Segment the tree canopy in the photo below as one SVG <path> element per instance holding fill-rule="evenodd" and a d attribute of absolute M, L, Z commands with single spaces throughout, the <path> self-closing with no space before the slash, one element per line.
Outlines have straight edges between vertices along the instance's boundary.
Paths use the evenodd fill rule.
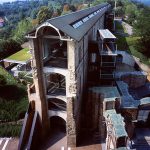
<path fill-rule="evenodd" d="M 16 28 L 13 33 L 13 39 L 19 42 L 19 43 L 23 43 L 25 40 L 25 34 L 31 30 L 32 29 L 32 25 L 31 20 L 27 18 L 28 19 L 21 20 L 18 24 Z"/>
<path fill-rule="evenodd" d="M 50 8 L 46 6 L 42 6 L 39 11 L 37 15 L 38 23 L 40 24 L 51 18 L 51 17 L 53 13 L 53 9 L 51 8 L 50 10 Z"/>
<path fill-rule="evenodd" d="M 146 7 L 148 8 L 143 9 L 140 14 L 137 18 L 136 23 L 135 21 L 134 27 L 135 31 L 134 29 L 135 34 L 139 36 L 140 38 L 140 39 L 137 44 L 138 44 L 138 48 L 140 52 L 144 53 L 145 55 L 150 57 L 150 50 L 149 52 L 150 46 L 150 8 Z"/>

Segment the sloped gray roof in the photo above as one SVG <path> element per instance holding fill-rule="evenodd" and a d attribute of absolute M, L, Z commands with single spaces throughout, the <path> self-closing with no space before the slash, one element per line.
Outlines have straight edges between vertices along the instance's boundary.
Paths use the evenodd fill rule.
<path fill-rule="evenodd" d="M 52 25 L 57 28 L 64 33 L 74 39 L 78 41 L 82 40 L 81 39 L 87 32 L 96 22 L 109 8 L 110 10 L 110 4 L 106 3 L 102 4 L 89 8 L 75 12 L 62 16 L 61 16 L 47 20 L 46 22 L 50 23 Z M 84 18 L 92 13 L 102 8 L 105 8 L 88 20 L 82 24 L 82 25 L 75 29 L 72 25 L 76 22 Z M 29 32 L 29 35 L 34 32 L 36 31 L 36 30 Z M 41 25 L 42 27 L 42 24 Z"/>

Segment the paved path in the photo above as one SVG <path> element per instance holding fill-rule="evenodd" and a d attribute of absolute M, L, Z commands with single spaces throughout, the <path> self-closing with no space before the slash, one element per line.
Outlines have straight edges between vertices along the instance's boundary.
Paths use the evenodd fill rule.
<path fill-rule="evenodd" d="M 133 27 L 127 23 L 126 22 L 122 22 L 122 24 L 126 30 L 126 32 L 130 35 L 134 34 L 133 33 Z"/>
<path fill-rule="evenodd" d="M 19 139 L 15 138 L 0 138 L 0 150 L 17 150 L 18 146 Z"/>
<path fill-rule="evenodd" d="M 80 146 L 75 148 L 67 148 L 67 140 L 66 133 L 61 131 L 58 129 L 53 131 L 55 132 L 53 133 L 51 133 L 51 137 L 44 143 L 42 144 L 45 145 L 41 147 L 41 150 L 102 150 L 101 145 L 102 144 L 94 144 L 92 141 L 93 138 L 92 137 L 85 134 L 83 136 L 80 142 L 81 142 Z"/>

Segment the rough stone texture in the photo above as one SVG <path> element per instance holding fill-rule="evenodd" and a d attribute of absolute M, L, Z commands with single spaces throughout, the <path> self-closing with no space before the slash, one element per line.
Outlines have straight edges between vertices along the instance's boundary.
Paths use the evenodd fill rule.
<path fill-rule="evenodd" d="M 86 106 L 86 110 L 87 126 L 91 128 L 91 130 L 93 130 L 97 131 L 100 137 L 101 141 L 104 141 L 105 137 L 105 128 L 104 119 L 105 121 L 103 114 L 103 102 L 104 98 L 102 94 L 96 93 L 91 90 L 89 90 L 88 93 L 88 98 Z"/>
<path fill-rule="evenodd" d="M 74 112 L 74 98 L 70 97 L 72 98 L 67 98 L 67 145 L 71 147 L 75 147 L 76 145 L 76 128 Z"/>
<path fill-rule="evenodd" d="M 41 50 L 40 52 L 41 47 L 41 43 L 39 41 L 39 39 L 35 39 L 29 42 L 32 44 L 30 45 L 32 49 L 32 64 L 33 76 L 35 87 L 35 91 L 36 97 L 35 102 L 35 106 L 36 112 L 37 110 L 40 116 L 40 119 L 42 123 L 43 129 L 43 135 L 45 136 L 49 133 L 46 131 L 49 131 L 49 123 L 48 110 L 46 98 L 45 91 L 43 76 L 42 66 L 43 62 L 42 64 Z M 37 44 L 38 42 L 39 44 Z"/>
<path fill-rule="evenodd" d="M 144 85 L 147 79 L 147 78 L 144 74 L 140 73 L 142 74 L 131 74 L 123 75 L 121 78 L 121 80 L 127 83 L 130 88 L 137 88 Z"/>
<path fill-rule="evenodd" d="M 68 146 L 73 147 L 77 146 L 77 141 L 78 133 L 80 129 L 81 107 L 83 95 L 84 88 L 87 82 L 88 60 L 88 40 L 97 40 L 97 30 L 100 28 L 104 28 L 104 15 L 96 21 L 94 25 L 83 37 L 79 42 L 72 40 L 64 41 L 67 42 L 67 66 L 68 72 L 65 77 L 66 81 L 66 88 L 67 110 L 67 120 L 66 124 L 67 136 L 67 142 Z M 47 93 L 46 73 L 43 73 L 43 63 L 49 59 L 49 57 L 43 60 L 43 49 L 45 53 L 46 52 L 44 43 L 42 38 L 44 31 L 43 33 L 39 26 L 38 30 L 38 34 L 42 36 L 30 40 L 30 46 L 32 50 L 32 62 L 33 76 L 35 87 L 35 96 L 31 99 L 35 101 L 35 110 L 39 112 L 41 123 L 42 121 L 43 130 L 45 134 L 49 134 L 48 129 L 49 131 L 49 120 L 50 114 L 48 117 L 48 106 L 46 97 Z M 102 110 L 103 103 L 100 104 L 100 95 L 94 94 L 89 101 L 86 110 L 89 115 L 87 121 L 92 128 L 92 129 L 99 130 L 100 133 L 102 133 L 102 129 L 103 128 L 99 129 L 100 124 L 102 124 L 103 117 Z M 51 28 L 53 31 L 53 28 L 49 26 L 46 26 L 42 28 Z M 46 34 L 52 34 L 48 30 Z M 90 106 L 91 111 L 88 110 Z"/>
<path fill-rule="evenodd" d="M 134 123 L 130 122 L 126 122 L 126 130 L 128 134 L 128 137 L 131 139 L 134 135 L 134 131 L 135 127 Z"/>
<path fill-rule="evenodd" d="M 129 120 L 127 121 L 132 121 L 137 120 L 138 112 L 138 108 L 134 109 L 135 108 L 131 109 L 126 109 L 122 110 L 122 113 L 125 119 Z"/>

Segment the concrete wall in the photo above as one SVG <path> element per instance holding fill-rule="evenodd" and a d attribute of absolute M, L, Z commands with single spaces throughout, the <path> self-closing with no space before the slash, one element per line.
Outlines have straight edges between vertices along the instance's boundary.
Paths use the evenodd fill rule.
<path fill-rule="evenodd" d="M 119 54 L 123 56 L 122 63 L 129 65 L 129 66 L 133 66 L 133 68 L 135 64 L 135 60 L 133 56 L 124 51 L 117 51 L 117 54 Z"/>
<path fill-rule="evenodd" d="M 81 106 L 83 95 L 84 88 L 86 87 L 87 80 L 88 60 L 88 41 L 93 40 L 97 40 L 97 30 L 104 27 L 104 16 L 102 16 L 95 24 L 84 36 L 79 42 L 75 41 L 68 41 L 67 43 L 68 63 L 68 76 L 66 77 L 66 81 L 67 101 L 68 99 L 67 106 L 67 112 L 69 112 L 72 114 L 71 117 L 69 113 L 67 116 L 67 126 L 69 126 L 74 132 L 75 133 L 70 133 L 68 130 L 68 144 L 73 146 L 76 142 L 75 138 L 77 138 L 79 130 L 80 130 L 81 107 Z M 72 107 L 72 111 L 71 109 Z"/>

